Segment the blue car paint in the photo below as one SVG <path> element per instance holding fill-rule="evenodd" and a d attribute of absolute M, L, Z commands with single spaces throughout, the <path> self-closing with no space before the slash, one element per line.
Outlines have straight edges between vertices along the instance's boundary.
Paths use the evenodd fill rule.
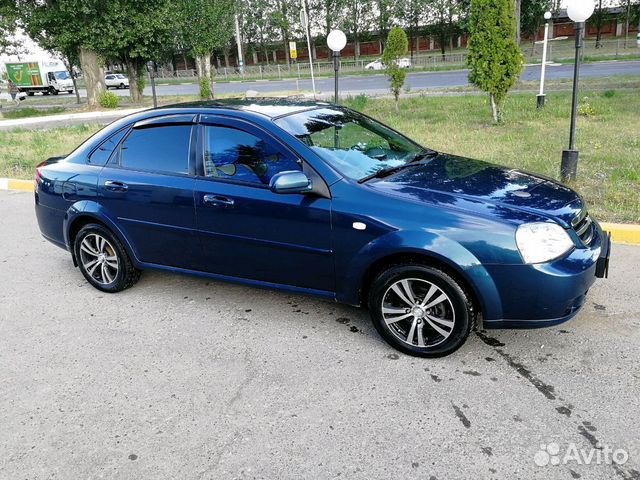
<path fill-rule="evenodd" d="M 40 167 L 35 210 L 44 237 L 72 251 L 69 235 L 76 221 L 91 217 L 106 224 L 119 237 L 137 268 L 154 268 L 322 296 L 353 305 L 362 304 L 366 278 L 378 263 L 401 254 L 432 258 L 449 267 L 465 280 L 479 301 L 486 328 L 547 326 L 565 321 L 577 313 L 595 276 L 595 267 L 604 237 L 596 221 L 594 238 L 589 245 L 582 245 L 570 223 L 585 207 L 578 194 L 552 180 L 442 153 L 421 165 L 380 180 L 360 184 L 343 177 L 310 148 L 273 122 L 278 116 L 314 108 L 320 104 L 256 104 L 209 105 L 197 104 L 152 110 L 128 116 L 103 129 L 66 158 Z M 89 155 L 109 136 L 136 123 L 168 115 L 200 115 L 208 119 L 258 130 L 307 163 L 325 182 L 331 198 L 300 195 L 277 195 L 270 190 L 201 177 L 147 173 L 87 163 Z M 567 228 L 577 246 L 561 259 L 538 265 L 524 264 L 515 244 L 515 230 L 521 223 L 552 220 Z M 230 209 L 212 209 L 202 203 L 204 193 L 233 197 L 237 203 Z M 104 191 L 105 179 L 126 181 L 132 190 L 124 194 Z M 354 221 L 366 224 L 366 230 L 354 230 Z M 201 162 L 197 155 L 190 162 Z"/>

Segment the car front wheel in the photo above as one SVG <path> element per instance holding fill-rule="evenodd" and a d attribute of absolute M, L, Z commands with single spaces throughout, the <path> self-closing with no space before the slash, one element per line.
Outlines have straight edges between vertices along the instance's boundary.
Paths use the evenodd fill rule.
<path fill-rule="evenodd" d="M 442 270 L 424 265 L 395 265 L 384 271 L 374 281 L 369 292 L 369 307 L 374 326 L 383 338 L 393 347 L 407 354 L 423 357 L 439 357 L 453 353 L 465 342 L 475 322 L 475 315 L 470 299 L 458 282 Z"/>
<path fill-rule="evenodd" d="M 81 272 L 90 284 L 99 290 L 111 293 L 119 292 L 135 284 L 140 276 L 140 271 L 135 268 L 121 242 L 104 226 L 97 224 L 88 224 L 81 229 L 76 236 L 74 243 L 74 253 Z"/>

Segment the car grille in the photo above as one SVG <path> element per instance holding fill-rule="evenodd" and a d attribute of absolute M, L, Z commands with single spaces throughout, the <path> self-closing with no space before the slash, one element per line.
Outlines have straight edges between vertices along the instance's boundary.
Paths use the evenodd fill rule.
<path fill-rule="evenodd" d="M 572 227 L 575 231 L 578 236 L 581 240 L 583 244 L 588 245 L 593 237 L 593 223 L 591 218 L 586 210 L 584 210 L 577 216 L 576 216 L 572 222 Z"/>

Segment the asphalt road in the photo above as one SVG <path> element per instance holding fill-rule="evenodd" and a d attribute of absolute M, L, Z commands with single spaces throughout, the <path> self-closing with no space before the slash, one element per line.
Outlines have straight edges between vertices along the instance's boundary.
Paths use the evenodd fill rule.
<path fill-rule="evenodd" d="M 306 90 L 310 92 L 312 88 L 310 79 L 297 80 L 281 80 L 238 82 L 220 82 L 216 84 L 216 92 L 220 94 L 242 94 L 249 90 L 253 90 L 263 94 L 286 91 Z M 468 70 L 463 70 L 414 73 L 408 74 L 405 86 L 413 90 L 437 89 L 464 86 L 468 85 Z M 388 81 L 384 74 L 377 75 L 343 76 L 340 82 L 340 92 L 344 95 L 363 93 L 388 93 Z M 582 64 L 580 73 L 581 77 L 598 77 L 616 75 L 640 75 L 640 61 L 621 61 L 619 62 L 598 62 Z M 194 95 L 198 93 L 198 86 L 194 84 L 179 84 L 175 85 L 157 85 L 157 95 Z M 573 78 L 573 65 L 557 65 L 548 67 L 546 71 L 546 79 L 556 79 Z M 323 77 L 316 80 L 316 88 L 318 92 L 331 93 L 334 88 L 334 82 L 332 77 Z M 540 79 L 540 66 L 527 66 L 520 79 L 528 81 Z M 112 90 L 119 95 L 128 96 L 128 90 Z M 152 95 L 151 89 L 148 85 L 144 91 L 144 95 Z M 81 89 L 81 95 L 85 96 L 86 92 Z"/>
<path fill-rule="evenodd" d="M 380 340 L 364 311 L 303 296 L 251 288 L 164 273 L 146 272 L 134 288 L 112 296 L 88 286 L 66 252 L 42 240 L 34 219 L 32 193 L 0 193 L 0 479 L 86 478 L 149 479 L 347 478 L 352 479 L 633 479 L 640 478 L 640 401 L 640 294 L 637 281 L 638 247 L 615 245 L 609 280 L 597 281 L 581 314 L 561 327 L 530 331 L 492 331 L 474 334 L 456 355 L 436 360 L 417 359 L 397 353 Z M 548 459 L 541 447 L 556 443 L 564 460 L 566 452 L 591 455 L 591 465 L 569 460 L 567 464 L 537 466 Z M 608 449 L 625 449 L 630 457 L 623 466 L 604 462 Z"/>
<path fill-rule="evenodd" d="M 464 86 L 468 85 L 468 70 L 463 70 L 413 73 L 407 75 L 406 87 L 412 90 L 424 90 Z M 238 83 L 225 83 L 221 82 L 216 85 L 217 92 L 221 94 L 236 93 L 244 93 L 249 89 L 264 93 L 280 91 L 311 90 L 311 82 L 309 78 L 304 80 L 261 81 Z M 343 76 L 340 82 L 340 92 L 345 95 L 363 92 L 372 93 L 388 92 L 388 79 L 382 74 L 367 76 Z M 631 61 L 627 62 L 600 62 L 584 64 L 581 69 L 581 76 L 590 77 L 640 74 L 640 61 Z M 158 95 L 182 95 L 198 93 L 198 86 L 194 84 L 188 85 L 175 85 L 157 86 Z M 547 68 L 547 79 L 573 78 L 573 65 L 560 65 Z M 316 89 L 321 92 L 333 92 L 334 86 L 333 78 L 324 77 L 316 79 Z M 540 79 L 540 67 L 536 66 L 525 67 L 521 79 L 526 81 Z M 145 90 L 145 95 L 151 95 L 151 90 L 148 86 Z M 121 91 L 120 94 L 128 94 Z"/>

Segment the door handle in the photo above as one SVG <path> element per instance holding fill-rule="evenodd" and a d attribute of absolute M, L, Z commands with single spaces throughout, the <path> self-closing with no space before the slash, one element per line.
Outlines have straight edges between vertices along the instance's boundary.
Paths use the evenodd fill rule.
<path fill-rule="evenodd" d="M 104 185 L 107 190 L 121 192 L 126 192 L 128 189 L 128 185 L 122 182 L 117 181 L 113 181 L 107 180 L 109 181 L 105 181 Z"/>
<path fill-rule="evenodd" d="M 234 200 L 227 197 L 222 196 L 213 194 L 207 194 L 203 196 L 203 201 L 205 205 L 214 206 L 221 206 L 228 207 L 234 205 Z"/>

